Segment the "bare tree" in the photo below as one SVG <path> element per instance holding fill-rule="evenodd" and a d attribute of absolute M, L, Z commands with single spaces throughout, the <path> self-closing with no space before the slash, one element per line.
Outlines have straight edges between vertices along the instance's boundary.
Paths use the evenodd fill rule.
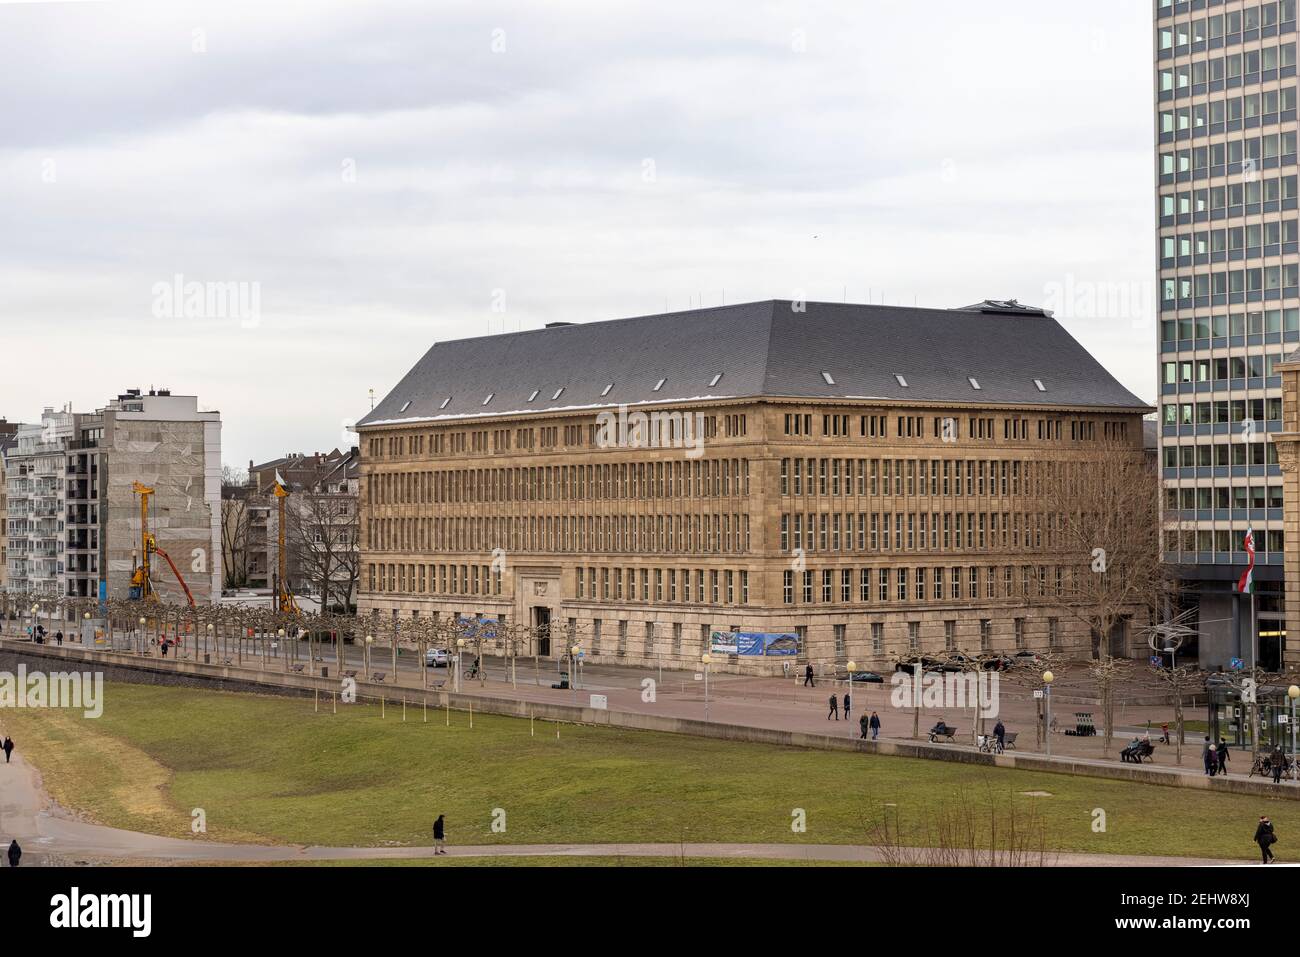
<path fill-rule="evenodd" d="M 1085 458 L 1071 463 L 1048 463 L 1044 492 L 1049 514 L 1048 536 L 1073 567 L 1072 594 L 1066 604 L 1072 614 L 1089 628 L 1094 660 L 1113 655 L 1112 638 L 1118 626 L 1136 614 L 1148 621 L 1170 588 L 1171 580 L 1161 557 L 1158 474 L 1145 460 L 1141 446 L 1123 440 L 1106 440 Z"/>
<path fill-rule="evenodd" d="M 250 557 L 249 548 L 250 515 L 247 497 L 226 497 L 224 486 L 221 504 L 221 530 L 223 585 L 227 590 L 247 586 Z"/>
<path fill-rule="evenodd" d="M 322 611 L 337 606 L 350 608 L 357 574 L 357 541 L 358 521 L 355 497 L 344 493 L 299 492 L 291 495 L 285 509 L 286 528 L 285 533 L 287 557 L 292 565 L 292 574 L 309 583 L 320 598 Z"/>
<path fill-rule="evenodd" d="M 1095 686 L 1102 711 L 1102 718 L 1105 730 L 1101 737 L 1101 746 L 1104 755 L 1108 753 L 1114 730 L 1115 693 L 1116 685 L 1127 676 L 1132 666 L 1130 659 L 1116 657 L 1103 652 L 1102 656 L 1091 661 L 1086 666 L 1086 672 Z"/>

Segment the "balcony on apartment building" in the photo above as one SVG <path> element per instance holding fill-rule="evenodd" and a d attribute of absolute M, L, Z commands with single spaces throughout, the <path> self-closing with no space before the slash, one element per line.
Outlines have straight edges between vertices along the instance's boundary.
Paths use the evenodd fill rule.
<path fill-rule="evenodd" d="M 65 527 L 71 528 L 78 526 L 98 526 L 98 506 L 84 504 L 68 504 L 65 519 Z"/>

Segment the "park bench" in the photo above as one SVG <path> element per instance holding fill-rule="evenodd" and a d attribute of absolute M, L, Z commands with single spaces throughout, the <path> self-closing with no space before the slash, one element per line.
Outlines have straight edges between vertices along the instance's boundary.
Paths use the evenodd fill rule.
<path fill-rule="evenodd" d="M 944 737 L 949 743 L 953 742 L 956 734 L 958 733 L 956 729 L 943 723 L 939 723 L 927 732 L 930 743 L 936 743 L 938 737 Z"/>
<path fill-rule="evenodd" d="M 223 660 L 224 665 L 229 666 L 233 664 L 233 659 L 229 657 L 225 657 Z"/>
<path fill-rule="evenodd" d="M 383 682 L 386 676 L 386 672 L 373 672 L 371 676 L 372 681 L 379 682 Z"/>
<path fill-rule="evenodd" d="M 441 679 L 429 682 L 430 686 L 435 689 L 439 689 L 443 687 L 446 683 L 446 679 Z"/>
<path fill-rule="evenodd" d="M 1121 750 L 1120 755 L 1122 761 L 1141 764 L 1144 758 L 1149 759 L 1153 757 L 1155 747 L 1150 741 L 1137 741 L 1131 743 Z"/>
<path fill-rule="evenodd" d="M 291 670 L 296 673 L 304 673 L 304 664 L 295 664 L 291 666 Z"/>
<path fill-rule="evenodd" d="M 1016 740 L 1018 736 L 1018 732 L 1013 732 L 1009 731 L 1004 734 L 1004 748 L 1009 749 L 1014 748 Z"/>

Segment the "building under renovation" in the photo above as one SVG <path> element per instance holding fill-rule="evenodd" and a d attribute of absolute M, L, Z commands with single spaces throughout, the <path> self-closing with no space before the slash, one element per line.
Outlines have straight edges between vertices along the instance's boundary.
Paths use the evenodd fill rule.
<path fill-rule="evenodd" d="M 197 604 L 214 602 L 220 593 L 220 414 L 199 409 L 196 397 L 172 395 L 168 390 L 127 391 L 93 413 L 45 408 L 40 423 L 18 426 L 15 445 L 4 452 L 7 545 L 5 591 L 57 597 L 128 598 L 134 572 L 140 562 L 144 521 L 156 544 L 151 578 L 155 592 L 164 599 L 185 603 L 187 590 Z M 148 512 L 142 519 L 142 501 Z"/>

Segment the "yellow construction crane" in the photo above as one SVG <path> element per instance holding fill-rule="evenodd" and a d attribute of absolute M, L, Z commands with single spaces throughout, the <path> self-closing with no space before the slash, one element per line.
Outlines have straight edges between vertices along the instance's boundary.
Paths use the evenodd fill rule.
<path fill-rule="evenodd" d="M 287 583 L 286 538 L 286 510 L 287 500 L 290 494 L 282 482 L 277 472 L 272 491 L 278 500 L 278 576 L 276 601 L 278 609 L 281 613 L 296 615 L 301 612 Z"/>
<path fill-rule="evenodd" d="M 141 520 L 141 541 L 139 554 L 140 558 L 132 576 L 129 597 L 133 600 L 157 600 L 151 576 L 151 556 L 156 553 L 164 558 L 183 590 L 190 607 L 195 607 L 195 602 L 191 592 L 175 564 L 166 551 L 159 547 L 154 536 L 149 530 L 149 502 L 155 492 L 154 488 L 135 481 L 133 485 L 133 492 L 140 496 Z"/>

